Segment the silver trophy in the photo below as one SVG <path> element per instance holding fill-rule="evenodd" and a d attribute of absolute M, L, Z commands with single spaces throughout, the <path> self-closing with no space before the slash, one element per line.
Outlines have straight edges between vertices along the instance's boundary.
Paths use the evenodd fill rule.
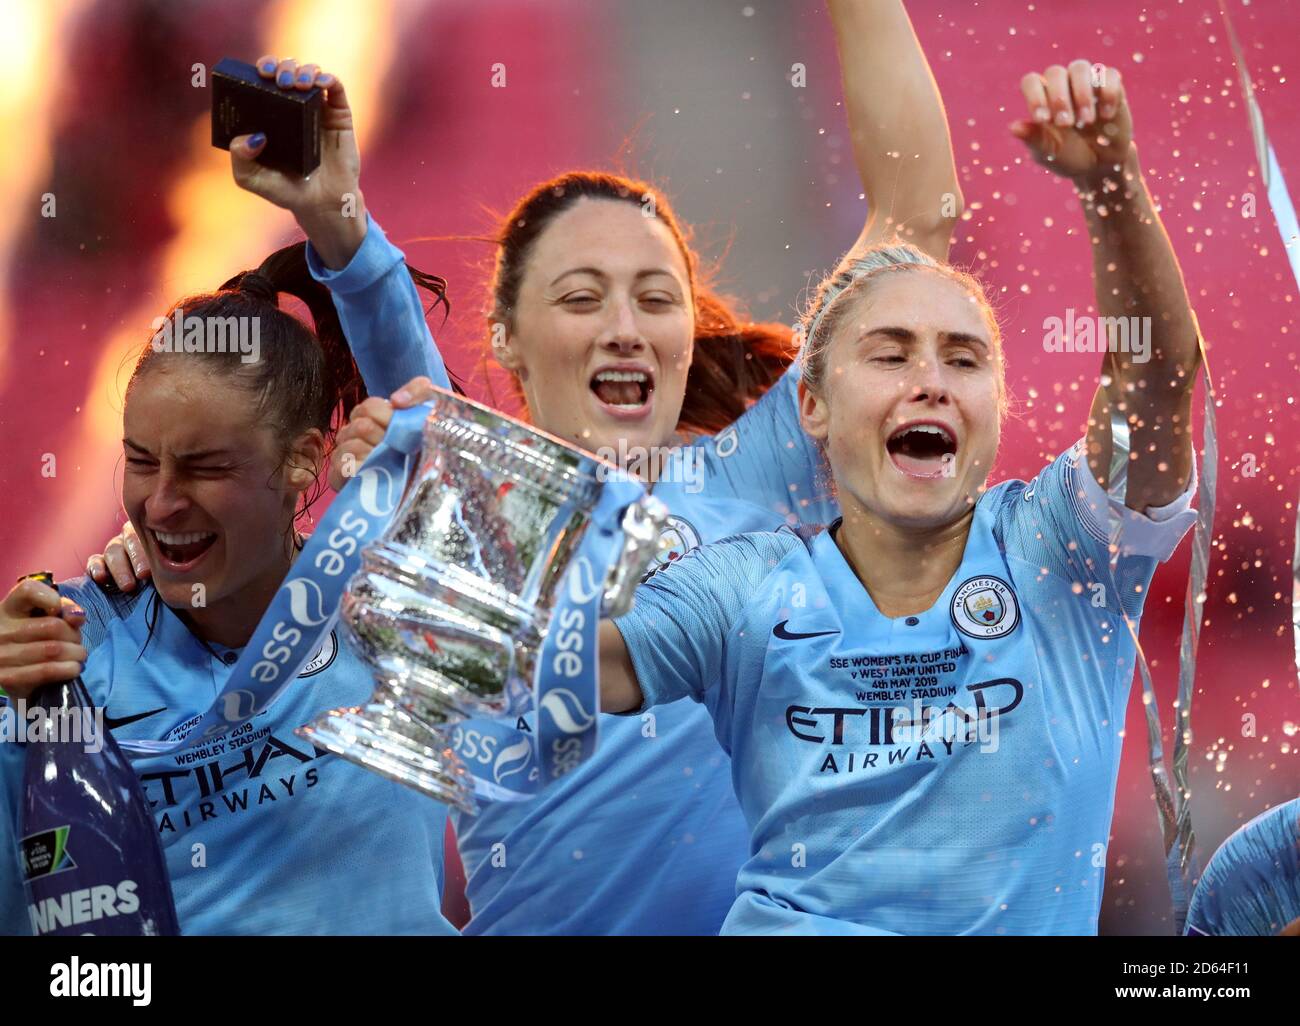
<path fill-rule="evenodd" d="M 512 715 L 529 707 L 535 661 L 567 570 L 584 535 L 610 466 L 558 439 L 462 397 L 439 390 L 425 425 L 420 463 L 386 532 L 363 550 L 361 568 L 350 581 L 340 604 L 340 620 L 347 638 L 375 675 L 377 688 L 366 706 L 329 710 L 297 731 L 321 748 L 467 811 L 475 810 L 471 777 L 451 748 L 446 728 L 467 717 Z M 623 548 L 603 583 L 603 615 L 615 617 L 630 608 L 634 588 L 653 554 L 667 513 L 662 503 L 645 494 L 622 514 Z"/>

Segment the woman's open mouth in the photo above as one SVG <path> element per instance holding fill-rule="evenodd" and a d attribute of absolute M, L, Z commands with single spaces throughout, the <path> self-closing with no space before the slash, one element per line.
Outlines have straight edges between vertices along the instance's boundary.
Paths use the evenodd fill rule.
<path fill-rule="evenodd" d="M 936 479 L 955 476 L 955 460 L 958 447 L 955 432 L 938 422 L 912 422 L 897 429 L 887 440 L 886 447 L 891 461 L 896 468 L 906 476 L 921 479 Z"/>
<path fill-rule="evenodd" d="M 216 541 L 218 535 L 213 532 L 167 532 L 152 530 L 151 533 L 165 568 L 174 573 L 181 573 L 190 571 L 200 562 Z"/>
<path fill-rule="evenodd" d="M 639 419 L 651 412 L 654 390 L 654 375 L 649 370 L 639 369 L 610 368 L 597 372 L 591 379 L 590 388 L 602 408 L 612 416 L 622 419 Z"/>

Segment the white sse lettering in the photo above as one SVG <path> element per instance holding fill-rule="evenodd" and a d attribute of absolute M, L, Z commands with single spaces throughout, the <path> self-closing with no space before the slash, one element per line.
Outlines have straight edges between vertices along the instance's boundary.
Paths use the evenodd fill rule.
<path fill-rule="evenodd" d="M 580 655 L 583 645 L 582 631 L 586 618 L 583 609 L 571 607 L 562 612 L 560 616 L 559 630 L 556 637 L 556 653 L 552 664 L 554 673 L 569 679 L 579 676 L 583 671 L 584 662 Z"/>
<path fill-rule="evenodd" d="M 327 539 L 328 547 L 317 554 L 313 564 L 329 576 L 337 576 L 346 570 L 345 557 L 350 557 L 357 551 L 359 544 L 356 538 L 365 536 L 369 529 L 369 521 L 348 509 L 340 518 L 338 526 L 331 531 Z M 250 675 L 260 683 L 270 684 L 279 679 L 285 666 L 294 659 L 295 651 L 303 640 L 303 634 L 284 619 L 272 626 L 272 639 L 286 643 L 278 647 L 269 642 L 262 648 L 261 657 L 250 669 Z"/>

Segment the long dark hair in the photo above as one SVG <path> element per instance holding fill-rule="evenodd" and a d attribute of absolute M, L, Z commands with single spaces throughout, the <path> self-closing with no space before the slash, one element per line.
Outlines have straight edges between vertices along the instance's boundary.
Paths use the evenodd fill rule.
<path fill-rule="evenodd" d="M 350 410 L 367 395 L 328 289 L 312 277 L 306 260 L 306 244 L 299 242 L 273 252 L 257 268 L 240 272 L 222 284 L 216 292 L 188 295 L 168 309 L 165 320 L 171 321 L 178 310 L 183 317 L 220 318 L 258 318 L 259 358 L 247 363 L 237 346 L 221 351 L 184 352 L 185 358 L 203 360 L 209 369 L 226 375 L 254 395 L 260 420 L 272 428 L 286 458 L 292 441 L 310 428 L 320 429 L 329 447 Z M 127 402 L 143 374 L 174 353 L 159 349 L 156 331 L 141 349 L 126 389 Z M 436 304 L 450 309 L 446 295 L 447 281 L 406 265 L 414 282 L 434 295 Z M 319 477 L 304 493 L 285 542 L 293 545 L 297 520 L 307 514 L 327 486 Z M 299 299 L 311 316 L 313 327 L 279 306 L 281 293 Z M 151 590 L 146 646 L 153 633 L 161 599 L 155 588 Z"/>
<path fill-rule="evenodd" d="M 312 277 L 306 261 L 306 243 L 296 243 L 273 252 L 257 268 L 240 272 L 222 284 L 217 291 L 186 296 L 168 309 L 165 319 L 170 322 L 179 309 L 183 317 L 214 318 L 258 318 L 260 352 L 257 359 L 248 363 L 234 346 L 224 352 L 204 351 L 184 354 L 189 359 L 203 359 L 209 368 L 223 372 L 254 394 L 260 420 L 272 428 L 286 455 L 292 440 L 311 428 L 319 429 L 329 444 L 350 410 L 367 395 L 328 289 Z M 127 400 L 140 377 L 169 354 L 155 346 L 156 334 L 142 347 L 126 390 Z M 437 304 L 447 305 L 445 279 L 407 267 L 414 282 L 434 294 Z M 281 293 L 300 300 L 310 314 L 314 327 L 279 306 Z M 305 494 L 298 516 L 305 515 L 326 488 L 320 479 Z"/>
<path fill-rule="evenodd" d="M 669 229 L 687 265 L 694 302 L 695 344 L 677 429 L 687 433 L 715 433 L 733 422 L 781 376 L 796 354 L 789 326 L 754 322 L 740 312 L 734 301 L 715 292 L 691 245 L 691 230 L 679 222 L 667 197 L 650 183 L 615 173 L 574 170 L 535 185 L 501 221 L 492 241 L 499 247 L 491 285 L 492 305 L 489 324 L 502 323 L 512 329 L 525 267 L 536 241 L 556 217 L 584 198 L 615 200 L 649 211 Z M 516 399 L 523 400 L 522 390 L 517 375 L 513 381 Z"/>

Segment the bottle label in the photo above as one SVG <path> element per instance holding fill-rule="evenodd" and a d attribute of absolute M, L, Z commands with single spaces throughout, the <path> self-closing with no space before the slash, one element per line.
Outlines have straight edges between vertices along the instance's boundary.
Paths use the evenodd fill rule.
<path fill-rule="evenodd" d="M 178 933 L 167 887 L 138 877 L 135 873 L 121 880 L 118 875 L 131 870 L 112 863 L 113 845 L 94 830 L 78 827 L 76 845 L 83 865 L 79 867 L 73 859 L 68 844 L 72 826 L 66 825 L 27 834 L 20 842 L 32 932 L 37 935 L 153 935 Z"/>
<path fill-rule="evenodd" d="M 134 921 L 141 908 L 137 882 L 131 880 L 123 880 L 115 886 L 104 884 L 70 890 L 57 895 L 41 898 L 28 905 L 33 931 L 38 936 L 62 931 L 65 935 L 75 928 L 106 919 L 111 920 L 121 916 L 120 926 L 110 922 L 91 930 L 74 931 L 88 936 L 96 932 L 111 935 L 158 932 L 151 923 L 142 931 Z"/>
<path fill-rule="evenodd" d="M 63 871 L 78 868 L 70 855 L 67 842 L 71 826 L 65 825 L 52 829 L 44 830 L 25 837 L 20 842 L 25 879 L 31 881 L 40 877 L 47 877 Z"/>
<path fill-rule="evenodd" d="M 133 769 L 108 731 L 103 732 L 103 747 L 96 752 L 50 740 L 26 746 L 18 850 L 33 933 L 40 935 L 176 935 L 178 930 L 164 856 L 158 840 L 157 829 Z M 54 709 L 89 709 L 89 698 L 79 678 L 60 684 L 52 695 Z"/>

